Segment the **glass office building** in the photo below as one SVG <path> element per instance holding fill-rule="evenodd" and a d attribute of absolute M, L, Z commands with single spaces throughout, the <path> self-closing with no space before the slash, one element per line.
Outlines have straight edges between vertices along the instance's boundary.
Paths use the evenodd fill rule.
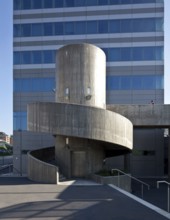
<path fill-rule="evenodd" d="M 74 43 L 89 43 L 97 45 L 105 51 L 107 62 L 107 75 L 106 82 L 107 104 L 148 104 L 152 101 L 157 104 L 164 104 L 164 32 L 163 28 L 164 18 L 164 4 L 163 0 L 37 0 L 14 0 L 14 35 L 13 39 L 14 47 L 13 75 L 14 89 L 14 107 L 13 111 L 14 125 L 14 168 L 25 173 L 26 171 L 26 154 L 28 150 L 38 148 L 45 147 L 53 145 L 53 139 L 50 135 L 35 134 L 27 131 L 27 104 L 36 101 L 54 101 L 55 75 L 55 59 L 57 49 L 64 45 Z M 156 141 L 154 138 L 164 131 L 159 129 L 145 130 L 136 129 L 135 133 L 136 137 L 135 144 L 140 143 L 139 132 L 154 139 L 150 143 L 163 143 L 162 138 Z M 150 156 L 156 157 L 155 148 L 149 147 Z M 132 166 L 137 167 L 134 161 L 138 161 L 138 156 L 132 156 Z M 140 152 L 146 152 L 145 148 L 141 147 Z M 160 172 L 155 171 L 155 176 Z M 144 142 L 142 146 L 148 145 Z M 138 173 L 136 169 L 132 172 Z"/>

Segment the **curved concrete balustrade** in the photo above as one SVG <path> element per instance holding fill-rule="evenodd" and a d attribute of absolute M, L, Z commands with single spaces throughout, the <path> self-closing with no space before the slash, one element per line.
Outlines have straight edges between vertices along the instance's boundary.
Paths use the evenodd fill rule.
<path fill-rule="evenodd" d="M 133 128 L 132 124 L 128 119 L 124 117 L 119 114 L 99 108 L 92 107 L 79 105 L 60 103 L 34 103 L 29 105 L 28 112 L 28 126 L 29 130 L 37 132 L 47 132 L 52 134 L 65 136 L 82 138 L 100 141 L 107 147 L 107 143 L 111 143 L 114 145 L 111 147 L 115 148 L 115 144 L 121 148 L 126 148 L 131 150 L 133 141 L 132 138 Z"/>
<path fill-rule="evenodd" d="M 28 176 L 31 180 L 42 183 L 46 183 L 57 184 L 59 181 L 59 176 L 58 167 L 49 163 L 50 162 L 45 162 L 44 160 L 50 159 L 52 155 L 54 158 L 54 153 L 52 153 L 51 148 L 44 148 L 46 149 L 35 150 L 28 153 Z M 54 146 L 52 150 L 54 151 Z"/>
<path fill-rule="evenodd" d="M 126 117 L 132 122 L 135 127 L 158 127 L 163 128 L 170 127 L 170 105 L 152 104 L 148 104 L 146 105 L 109 105 L 108 104 L 107 109 L 114 112 L 117 112 L 122 115 Z"/>

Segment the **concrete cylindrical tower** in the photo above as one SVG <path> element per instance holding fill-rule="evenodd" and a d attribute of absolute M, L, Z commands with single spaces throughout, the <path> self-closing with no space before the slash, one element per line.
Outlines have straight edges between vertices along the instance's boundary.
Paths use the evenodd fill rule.
<path fill-rule="evenodd" d="M 93 45 L 87 44 L 73 44 L 62 47 L 58 52 L 57 57 L 57 62 L 56 69 L 57 67 L 56 78 L 56 102 L 61 102 L 79 104 L 98 107 L 105 108 L 106 92 L 106 58 L 104 52 L 99 48 Z"/>

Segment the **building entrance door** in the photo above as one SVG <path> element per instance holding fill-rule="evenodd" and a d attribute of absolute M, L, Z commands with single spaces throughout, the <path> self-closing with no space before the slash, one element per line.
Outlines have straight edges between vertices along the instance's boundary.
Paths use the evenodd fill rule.
<path fill-rule="evenodd" d="M 82 151 L 73 151 L 71 155 L 71 176 L 74 177 L 85 177 L 86 175 L 86 168 L 87 164 L 86 157 L 86 152 Z"/>

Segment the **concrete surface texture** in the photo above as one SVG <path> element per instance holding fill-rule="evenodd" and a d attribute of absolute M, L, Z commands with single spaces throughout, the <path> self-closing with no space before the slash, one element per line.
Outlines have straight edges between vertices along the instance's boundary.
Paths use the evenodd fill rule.
<path fill-rule="evenodd" d="M 154 104 L 150 103 L 152 104 L 142 105 L 107 105 L 107 109 L 111 111 L 116 112 L 126 117 L 132 122 L 134 126 L 147 127 L 161 127 L 163 128 L 170 127 L 170 105 L 164 105 Z"/>
<path fill-rule="evenodd" d="M 99 48 L 93 45 L 87 44 L 73 44 L 71 45 L 67 45 L 58 50 L 57 56 L 56 73 L 56 102 L 62 102 L 80 104 L 94 106 L 98 107 L 105 108 L 106 96 L 106 57 L 104 52 Z"/>

